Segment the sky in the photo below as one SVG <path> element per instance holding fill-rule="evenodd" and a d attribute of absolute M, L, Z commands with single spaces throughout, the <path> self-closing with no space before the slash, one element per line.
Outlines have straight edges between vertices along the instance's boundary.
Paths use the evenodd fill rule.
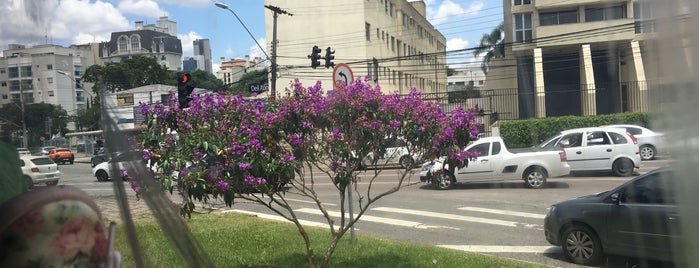
<path fill-rule="evenodd" d="M 183 46 L 183 57 L 192 56 L 192 41 L 196 39 L 210 39 L 214 70 L 218 70 L 221 56 L 227 59 L 259 56 L 264 57 L 254 40 L 266 48 L 265 27 L 265 12 L 272 12 L 264 7 L 264 0 L 220 0 L 238 15 L 245 27 L 239 22 L 233 14 L 214 5 L 218 1 L 201 0 L 0 0 L 0 14 L 13 14 L 0 16 L 0 50 L 8 50 L 8 44 L 20 44 L 29 46 L 45 44 L 68 45 L 108 41 L 112 32 L 133 30 L 136 21 L 142 21 L 146 24 L 154 24 L 162 15 L 177 23 L 177 32 Z M 427 18 L 447 39 L 447 51 L 476 47 L 483 34 L 488 33 L 502 21 L 502 0 L 425 0 L 427 7 Z M 471 54 L 451 57 L 449 53 L 447 61 L 451 68 L 461 69 L 467 66 L 479 66 L 480 59 L 474 58 Z"/>

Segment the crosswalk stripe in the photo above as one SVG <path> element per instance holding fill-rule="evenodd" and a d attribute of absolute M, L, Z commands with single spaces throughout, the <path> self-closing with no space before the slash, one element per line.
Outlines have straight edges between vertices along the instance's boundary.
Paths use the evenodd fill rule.
<path fill-rule="evenodd" d="M 400 226 L 412 228 L 423 229 L 445 229 L 460 230 L 459 228 L 446 226 L 430 225 L 426 225 L 422 223 L 413 221 L 401 220 L 394 219 L 367 215 L 366 214 L 361 217 L 360 221 L 365 221 Z M 295 209 L 296 212 L 306 213 L 318 215 L 323 215 L 319 210 L 307 208 L 303 208 L 301 209 Z M 342 213 L 333 211 L 327 211 L 330 216 L 335 217 L 340 217 Z"/>
<path fill-rule="evenodd" d="M 256 216 L 260 218 L 273 220 L 280 221 L 288 223 L 293 223 L 282 216 L 277 215 L 273 215 L 261 213 L 245 211 L 245 210 L 232 209 L 230 210 L 224 210 L 220 213 L 228 213 L 232 212 Z M 311 221 L 303 220 L 299 220 L 300 223 L 305 226 L 319 227 L 329 229 L 329 225 L 326 223 L 322 223 Z"/>
<path fill-rule="evenodd" d="M 546 253 L 558 250 L 558 247 L 550 246 L 503 246 L 481 245 L 436 245 L 439 247 L 469 252 L 494 253 Z"/>
<path fill-rule="evenodd" d="M 414 215 L 429 217 L 439 218 L 451 220 L 455 220 L 488 224 L 504 226 L 509 227 L 522 227 L 535 229 L 539 230 L 543 230 L 543 226 L 539 224 L 532 224 L 510 221 L 501 220 L 467 216 L 452 214 L 440 213 L 425 211 L 406 209 L 397 208 L 381 207 L 370 209 L 373 211 L 381 211 Z"/>
<path fill-rule="evenodd" d="M 531 218 L 540 219 L 544 219 L 546 215 L 542 214 L 530 213 L 513 211 L 507 210 L 492 209 L 475 207 L 460 207 L 459 210 L 464 210 L 468 211 L 481 212 L 495 214 L 507 215 Z"/>

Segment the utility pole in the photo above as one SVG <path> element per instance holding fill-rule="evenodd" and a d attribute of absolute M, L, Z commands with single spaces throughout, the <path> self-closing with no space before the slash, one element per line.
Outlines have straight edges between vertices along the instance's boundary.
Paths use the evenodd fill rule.
<path fill-rule="evenodd" d="M 21 110 L 22 130 L 22 138 L 23 148 L 28 148 L 28 139 L 26 125 L 25 115 L 24 96 L 23 91 L 22 84 L 20 81 L 19 85 L 20 89 L 20 102 Z M 19 72 L 20 68 L 18 68 Z"/>
<path fill-rule="evenodd" d="M 271 70 L 271 98 L 274 99 L 276 98 L 276 91 L 277 69 L 276 59 L 277 55 L 276 51 L 277 41 L 277 22 L 278 14 L 286 14 L 290 16 L 294 15 L 278 7 L 270 5 L 265 5 L 265 7 L 273 12 L 273 31 L 272 50 L 271 65 L 272 63 Z"/>

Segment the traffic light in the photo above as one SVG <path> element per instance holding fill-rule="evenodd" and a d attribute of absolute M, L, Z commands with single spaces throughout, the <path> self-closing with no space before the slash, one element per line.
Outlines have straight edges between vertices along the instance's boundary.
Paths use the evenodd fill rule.
<path fill-rule="evenodd" d="M 178 100 L 180 109 L 183 109 L 189 107 L 189 103 L 192 99 L 190 95 L 193 91 L 194 87 L 187 85 L 191 80 L 191 75 L 187 73 L 178 73 L 177 77 L 178 85 Z"/>
<path fill-rule="evenodd" d="M 321 50 L 317 45 L 312 47 L 312 54 L 307 56 L 311 59 L 311 67 L 315 69 L 316 67 L 320 66 L 320 62 L 319 59 L 321 58 L 319 54 L 321 51 Z"/>
<path fill-rule="evenodd" d="M 325 60 L 325 67 L 327 68 L 334 67 L 335 63 L 331 61 L 334 59 L 334 55 L 335 51 L 330 48 L 332 47 L 327 47 L 326 49 L 326 53 L 324 58 Z"/>

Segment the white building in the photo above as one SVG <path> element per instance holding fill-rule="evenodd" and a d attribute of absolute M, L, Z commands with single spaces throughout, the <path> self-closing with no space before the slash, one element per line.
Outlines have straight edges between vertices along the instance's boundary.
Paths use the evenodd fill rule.
<path fill-rule="evenodd" d="M 324 56 L 328 47 L 335 51 L 333 63 L 347 63 L 351 68 L 355 79 L 368 76 L 386 92 L 408 93 L 412 86 L 425 93 L 446 92 L 446 38 L 426 20 L 426 4 L 422 1 L 409 2 L 405 0 L 347 0 L 341 2 L 326 0 L 312 2 L 289 0 L 264 0 L 265 5 L 277 7 L 293 15 L 277 14 L 276 33 L 276 61 L 278 68 L 278 78 L 276 82 L 276 92 L 281 95 L 292 79 L 298 78 L 306 85 L 312 85 L 320 79 L 325 90 L 332 89 L 332 69 L 326 69 L 322 57 L 320 67 L 311 69 L 311 60 L 307 58 L 315 44 L 322 49 L 320 57 Z M 271 43 L 274 39 L 274 13 L 267 8 L 265 12 L 267 52 L 274 51 Z"/>
<path fill-rule="evenodd" d="M 224 57 L 220 57 L 220 69 L 216 72 L 216 77 L 220 80 L 225 84 L 229 85 L 239 81 L 244 74 L 250 71 L 264 69 L 266 68 L 261 58 L 257 57 L 251 60 L 250 60 L 248 55 L 243 59 L 239 58 L 233 59 L 226 61 Z"/>
<path fill-rule="evenodd" d="M 0 105 L 11 103 L 21 104 L 22 100 L 24 104 L 41 103 L 47 103 L 60 106 L 67 111 L 69 116 L 76 115 L 78 110 L 86 108 L 92 96 L 90 89 L 92 85 L 81 81 L 84 70 L 95 63 L 95 59 L 91 45 L 74 45 L 68 48 L 56 45 L 40 45 L 32 47 L 26 47 L 22 45 L 10 45 L 9 49 L 2 52 L 4 56 L 0 58 Z M 75 127 L 71 122 L 67 127 L 73 131 Z"/>

